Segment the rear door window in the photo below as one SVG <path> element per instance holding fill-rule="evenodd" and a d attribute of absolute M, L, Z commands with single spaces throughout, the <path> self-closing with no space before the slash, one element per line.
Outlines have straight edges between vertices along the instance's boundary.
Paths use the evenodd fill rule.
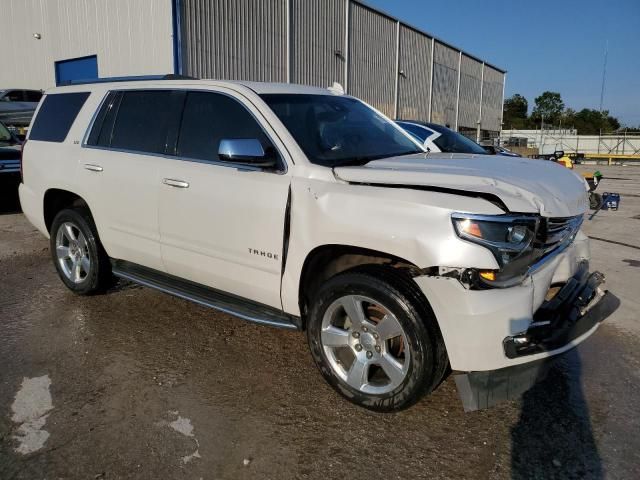
<path fill-rule="evenodd" d="M 265 152 L 275 152 L 274 148 L 258 122 L 248 110 L 236 100 L 226 95 L 209 92 L 189 92 L 187 95 L 176 152 L 179 157 L 212 161 L 219 161 L 218 152 L 219 144 L 222 139 L 258 139 L 261 143 Z"/>
<path fill-rule="evenodd" d="M 63 142 L 67 135 L 80 110 L 89 96 L 89 92 L 73 92 L 75 93 L 51 94 L 47 95 L 39 110 L 29 134 L 29 139 L 33 140 L 53 142 Z"/>
<path fill-rule="evenodd" d="M 170 128 L 179 121 L 180 110 L 182 106 L 179 100 L 179 95 L 173 95 L 171 90 L 148 90 L 146 91 L 127 91 L 123 92 L 117 111 L 110 142 L 110 148 L 157 154 L 164 153 Z"/>
<path fill-rule="evenodd" d="M 100 109 L 96 116 L 90 133 L 87 139 L 87 144 L 93 146 L 109 147 L 118 106 L 122 96 L 121 92 L 109 92 L 104 100 Z"/>

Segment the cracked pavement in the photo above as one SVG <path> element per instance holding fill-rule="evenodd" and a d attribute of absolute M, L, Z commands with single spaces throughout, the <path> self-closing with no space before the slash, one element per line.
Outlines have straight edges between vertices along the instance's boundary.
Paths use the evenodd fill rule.
<path fill-rule="evenodd" d="M 451 377 L 419 404 L 398 414 L 376 414 L 349 404 L 324 383 L 308 352 L 304 335 L 252 324 L 149 289 L 122 282 L 105 295 L 80 298 L 67 291 L 57 277 L 49 255 L 47 242 L 16 209 L 4 186 L 0 218 L 0 479 L 64 478 L 326 479 L 333 478 L 633 478 L 640 467 L 640 296 L 640 218 L 640 171 L 640 167 L 598 167 L 606 176 L 598 191 L 617 191 L 623 196 L 619 212 L 602 212 L 584 226 L 588 235 L 600 238 L 592 241 L 593 267 L 606 273 L 608 287 L 622 300 L 622 306 L 588 341 L 555 363 L 548 377 L 518 400 L 486 410 L 464 414 Z M 39 379 L 40 417 L 46 417 L 40 428 L 48 434 L 40 448 L 22 452 L 14 406 L 25 380 L 46 377 L 51 383 Z M 579 171 L 595 170 L 581 165 Z"/>

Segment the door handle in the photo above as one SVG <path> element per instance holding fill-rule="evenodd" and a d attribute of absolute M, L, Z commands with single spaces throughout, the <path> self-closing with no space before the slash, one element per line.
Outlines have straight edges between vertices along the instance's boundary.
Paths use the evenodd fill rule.
<path fill-rule="evenodd" d="M 85 164 L 84 167 L 87 170 L 95 172 L 102 172 L 103 170 L 103 168 L 101 166 L 92 164 Z"/>
<path fill-rule="evenodd" d="M 170 186 L 180 188 L 187 188 L 189 187 L 189 183 L 185 181 L 167 178 L 164 178 L 163 181 L 164 184 Z"/>

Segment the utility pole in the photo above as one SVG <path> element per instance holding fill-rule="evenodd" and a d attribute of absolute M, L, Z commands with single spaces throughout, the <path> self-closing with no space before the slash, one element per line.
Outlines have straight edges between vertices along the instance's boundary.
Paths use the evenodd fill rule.
<path fill-rule="evenodd" d="M 600 99 L 600 103 L 599 110 L 601 114 L 603 111 L 603 104 L 605 88 L 606 72 L 607 65 L 608 49 L 608 39 L 607 39 L 605 47 L 604 60 L 602 80 Z"/>
<path fill-rule="evenodd" d="M 541 114 L 541 126 L 540 141 L 539 154 L 542 154 L 542 151 L 544 147 L 544 114 Z"/>

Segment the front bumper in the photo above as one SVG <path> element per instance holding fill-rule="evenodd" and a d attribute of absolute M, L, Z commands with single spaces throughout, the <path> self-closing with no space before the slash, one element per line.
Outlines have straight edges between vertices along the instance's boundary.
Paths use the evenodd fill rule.
<path fill-rule="evenodd" d="M 563 251 L 549 258 L 519 285 L 509 288 L 481 290 L 471 290 L 462 285 L 457 279 L 437 276 L 421 276 L 414 279 L 431 305 L 441 330 L 452 370 L 459 371 L 490 371 L 537 360 L 558 354 L 571 347 L 566 345 L 555 349 L 544 349 L 532 354 L 511 358 L 505 354 L 503 342 L 508 337 L 513 337 L 527 331 L 536 321 L 537 312 L 545 302 L 551 286 L 562 285 L 588 267 L 589 251 L 588 238 L 580 232 L 574 241 Z"/>
<path fill-rule="evenodd" d="M 619 299 L 610 292 L 598 289 L 604 278 L 598 271 L 566 283 L 564 295 L 562 290 L 550 301 L 537 312 L 536 323 L 525 332 L 505 339 L 504 346 L 506 355 L 512 358 L 534 355 L 542 351 L 562 348 L 565 353 L 590 335 L 600 323 L 614 312 L 620 304 Z M 490 371 L 472 372 L 455 375 L 456 384 L 465 412 L 491 407 L 500 401 L 517 399 L 536 383 L 544 379 L 551 364 L 558 357 L 551 357 Z"/>
<path fill-rule="evenodd" d="M 561 348 L 593 329 L 601 321 L 606 317 L 599 314 L 604 313 L 602 301 L 603 297 L 613 295 L 599 288 L 604 282 L 604 275 L 599 272 L 589 273 L 586 267 L 568 281 L 556 294 L 552 299 L 546 302 L 534 315 L 533 322 L 526 331 L 504 338 L 503 345 L 505 354 L 508 358 L 512 359 Z M 595 310 L 598 314 L 589 313 Z"/>
<path fill-rule="evenodd" d="M 589 273 L 588 268 L 590 256 L 588 238 L 579 231 L 574 242 L 542 264 L 520 285 L 505 289 L 472 290 L 465 288 L 457 279 L 433 276 L 423 276 L 414 278 L 431 304 L 441 330 L 452 370 L 462 373 L 455 378 L 466 409 L 484 408 L 502 399 L 518 397 L 536 381 L 544 377 L 543 371 L 550 358 L 570 350 L 594 333 L 600 323 L 616 309 L 619 303 L 616 297 L 600 288 L 604 278 L 600 273 Z M 552 300 L 547 300 L 551 286 L 561 288 Z"/>

